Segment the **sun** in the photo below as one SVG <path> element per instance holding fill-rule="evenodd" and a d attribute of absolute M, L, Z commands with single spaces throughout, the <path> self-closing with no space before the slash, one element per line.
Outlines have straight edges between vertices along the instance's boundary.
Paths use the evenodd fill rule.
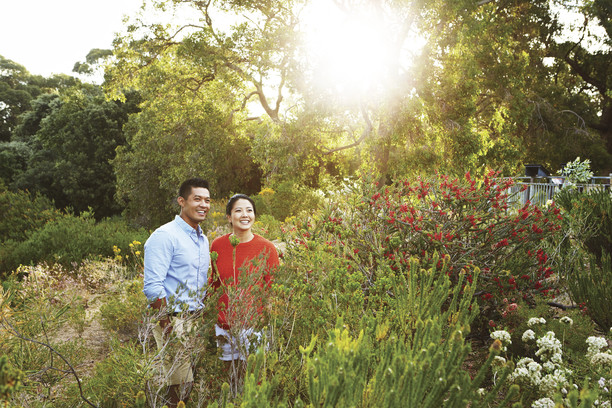
<path fill-rule="evenodd" d="M 304 12 L 303 21 L 305 52 L 309 68 L 308 75 L 314 86 L 349 97 L 363 95 L 383 91 L 390 86 L 389 80 L 403 62 L 404 55 L 403 44 L 398 47 L 395 40 L 397 36 L 393 31 L 396 27 L 381 13 L 362 7 L 356 7 L 349 9 L 340 9 L 334 1 L 326 0 L 314 0 Z"/>

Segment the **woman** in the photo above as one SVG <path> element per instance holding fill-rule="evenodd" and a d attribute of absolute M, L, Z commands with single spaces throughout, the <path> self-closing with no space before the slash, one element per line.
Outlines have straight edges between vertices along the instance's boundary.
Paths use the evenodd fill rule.
<path fill-rule="evenodd" d="M 211 247 L 211 254 L 216 251 L 217 257 L 213 264 L 212 286 L 216 288 L 222 287 L 224 292 L 219 299 L 219 310 L 218 319 L 215 329 L 218 347 L 222 350 L 221 361 L 232 361 L 238 359 L 245 360 L 252 341 L 262 336 L 252 328 L 252 321 L 258 317 L 262 307 L 260 302 L 252 295 L 254 283 L 262 289 L 270 283 L 271 273 L 279 264 L 278 254 L 273 244 L 264 238 L 252 232 L 252 227 L 255 221 L 256 209 L 254 201 L 245 194 L 236 194 L 230 198 L 226 206 L 226 216 L 232 227 L 232 233 L 220 237 L 214 240 Z"/>

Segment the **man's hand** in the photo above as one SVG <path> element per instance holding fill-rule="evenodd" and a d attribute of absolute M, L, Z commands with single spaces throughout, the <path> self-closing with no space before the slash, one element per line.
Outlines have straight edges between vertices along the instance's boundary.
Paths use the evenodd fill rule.
<path fill-rule="evenodd" d="M 171 321 L 169 317 L 165 317 L 165 318 L 159 320 L 159 325 L 161 326 L 163 335 L 167 336 L 172 332 L 173 328 L 172 324 L 171 326 Z"/>
<path fill-rule="evenodd" d="M 159 324 L 162 329 L 163 336 L 168 336 L 172 331 L 173 327 L 171 323 L 170 317 L 167 315 L 159 320 Z M 159 298 L 149 305 L 154 309 L 158 311 L 165 311 L 167 303 L 165 298 Z"/>

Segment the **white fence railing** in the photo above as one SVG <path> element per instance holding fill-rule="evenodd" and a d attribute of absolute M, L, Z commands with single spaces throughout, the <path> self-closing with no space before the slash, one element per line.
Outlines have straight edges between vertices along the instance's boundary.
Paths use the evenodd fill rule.
<path fill-rule="evenodd" d="M 524 205 L 527 201 L 540 206 L 544 206 L 548 200 L 553 200 L 554 195 L 563 188 L 563 177 L 552 177 L 536 180 L 526 177 L 514 178 L 518 182 L 508 190 L 510 204 L 517 205 Z M 580 184 L 575 187 L 582 191 L 587 192 L 596 189 L 606 189 L 610 190 L 610 182 L 611 178 L 605 177 L 592 177 L 590 184 Z"/>

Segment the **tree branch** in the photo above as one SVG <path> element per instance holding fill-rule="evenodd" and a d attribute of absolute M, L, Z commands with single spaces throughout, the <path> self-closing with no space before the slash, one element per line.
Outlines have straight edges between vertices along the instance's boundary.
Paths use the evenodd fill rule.
<path fill-rule="evenodd" d="M 373 129 L 373 125 L 364 107 L 362 105 L 361 110 L 362 115 L 366 123 L 366 127 L 362 133 L 359 139 L 352 143 L 348 145 L 343 146 L 332 149 L 329 149 L 322 154 L 327 155 L 340 151 L 348 149 L 356 146 L 360 144 L 372 133 Z"/>
<path fill-rule="evenodd" d="M 240 111 L 244 109 L 250 98 L 258 94 L 255 90 L 246 96 L 244 98 L 241 104 L 240 108 L 234 109 L 231 111 L 227 121 L 226 122 L 226 127 L 227 125 L 228 127 L 232 120 L 235 113 Z M 255 120 L 250 118 L 249 118 L 246 120 Z"/>

